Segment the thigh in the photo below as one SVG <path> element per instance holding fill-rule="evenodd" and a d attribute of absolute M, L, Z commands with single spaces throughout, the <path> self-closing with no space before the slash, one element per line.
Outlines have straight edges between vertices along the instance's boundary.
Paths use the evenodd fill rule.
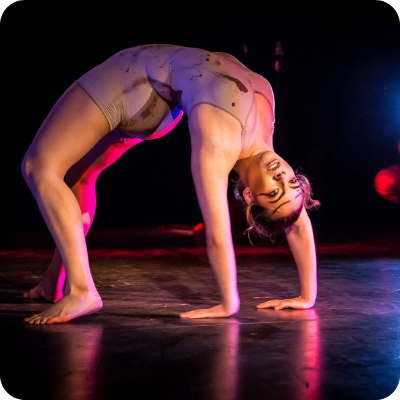
<path fill-rule="evenodd" d="M 98 142 L 110 132 L 109 123 L 101 110 L 86 92 L 74 82 L 61 96 L 53 107 L 40 127 L 26 154 L 27 164 L 27 168 L 45 168 L 57 173 L 63 177 L 68 169 L 92 149 Z"/>

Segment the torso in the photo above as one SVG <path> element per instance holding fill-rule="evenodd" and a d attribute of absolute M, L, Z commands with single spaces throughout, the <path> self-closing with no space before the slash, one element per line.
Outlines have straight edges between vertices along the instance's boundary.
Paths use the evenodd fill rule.
<path fill-rule="evenodd" d="M 176 124 L 177 106 L 190 116 L 190 112 L 196 104 L 206 102 L 226 111 L 239 120 L 245 131 L 242 143 L 245 148 L 261 135 L 272 135 L 274 119 L 274 97 L 269 82 L 259 75 L 251 71 L 230 54 L 210 52 L 205 50 L 172 45 L 147 45 L 125 49 L 106 60 L 125 73 L 121 75 L 124 80 L 123 92 L 124 109 L 131 107 L 130 115 L 124 115 L 116 129 L 129 136 L 149 140 L 163 136 L 170 131 L 169 127 Z M 138 103 L 138 99 L 144 99 L 143 103 Z M 263 94 L 255 93 L 256 89 Z"/>

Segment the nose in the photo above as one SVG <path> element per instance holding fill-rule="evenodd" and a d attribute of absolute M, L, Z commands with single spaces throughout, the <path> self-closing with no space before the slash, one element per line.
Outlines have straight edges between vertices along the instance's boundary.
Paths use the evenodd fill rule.
<path fill-rule="evenodd" d="M 276 179 L 276 180 L 285 178 L 286 175 L 284 171 L 280 170 L 280 168 L 278 168 L 275 173 L 274 175 L 274 179 Z"/>

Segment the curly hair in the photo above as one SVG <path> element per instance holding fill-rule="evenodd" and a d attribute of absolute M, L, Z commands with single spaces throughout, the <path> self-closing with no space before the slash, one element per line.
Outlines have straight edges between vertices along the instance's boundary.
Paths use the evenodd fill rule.
<path fill-rule="evenodd" d="M 299 217 L 302 210 L 303 206 L 307 209 L 312 209 L 320 206 L 321 202 L 312 198 L 313 195 L 310 180 L 296 169 L 295 171 L 295 176 L 298 180 L 300 185 L 300 189 L 303 195 L 303 199 L 302 203 L 298 209 L 294 211 L 288 216 L 276 219 L 273 219 L 268 216 L 268 210 L 262 206 L 252 202 L 247 204 L 243 196 L 243 191 L 245 187 L 239 177 L 230 179 L 234 185 L 233 189 L 233 193 L 236 199 L 241 201 L 244 213 L 249 227 L 245 230 L 243 234 L 248 234 L 248 238 L 251 244 L 254 246 L 250 239 L 250 231 L 251 231 L 261 238 L 266 238 L 274 242 L 278 234 L 296 222 Z"/>

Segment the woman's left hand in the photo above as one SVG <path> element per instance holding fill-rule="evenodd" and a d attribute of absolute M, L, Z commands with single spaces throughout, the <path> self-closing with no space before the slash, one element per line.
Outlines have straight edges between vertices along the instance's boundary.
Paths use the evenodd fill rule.
<path fill-rule="evenodd" d="M 278 300 L 276 299 L 265 302 L 258 305 L 257 308 L 272 308 L 272 307 L 276 310 L 280 310 L 286 308 L 303 309 L 307 309 L 313 307 L 315 303 L 314 301 L 308 301 L 304 298 L 301 296 L 298 297 L 290 299 Z"/>

